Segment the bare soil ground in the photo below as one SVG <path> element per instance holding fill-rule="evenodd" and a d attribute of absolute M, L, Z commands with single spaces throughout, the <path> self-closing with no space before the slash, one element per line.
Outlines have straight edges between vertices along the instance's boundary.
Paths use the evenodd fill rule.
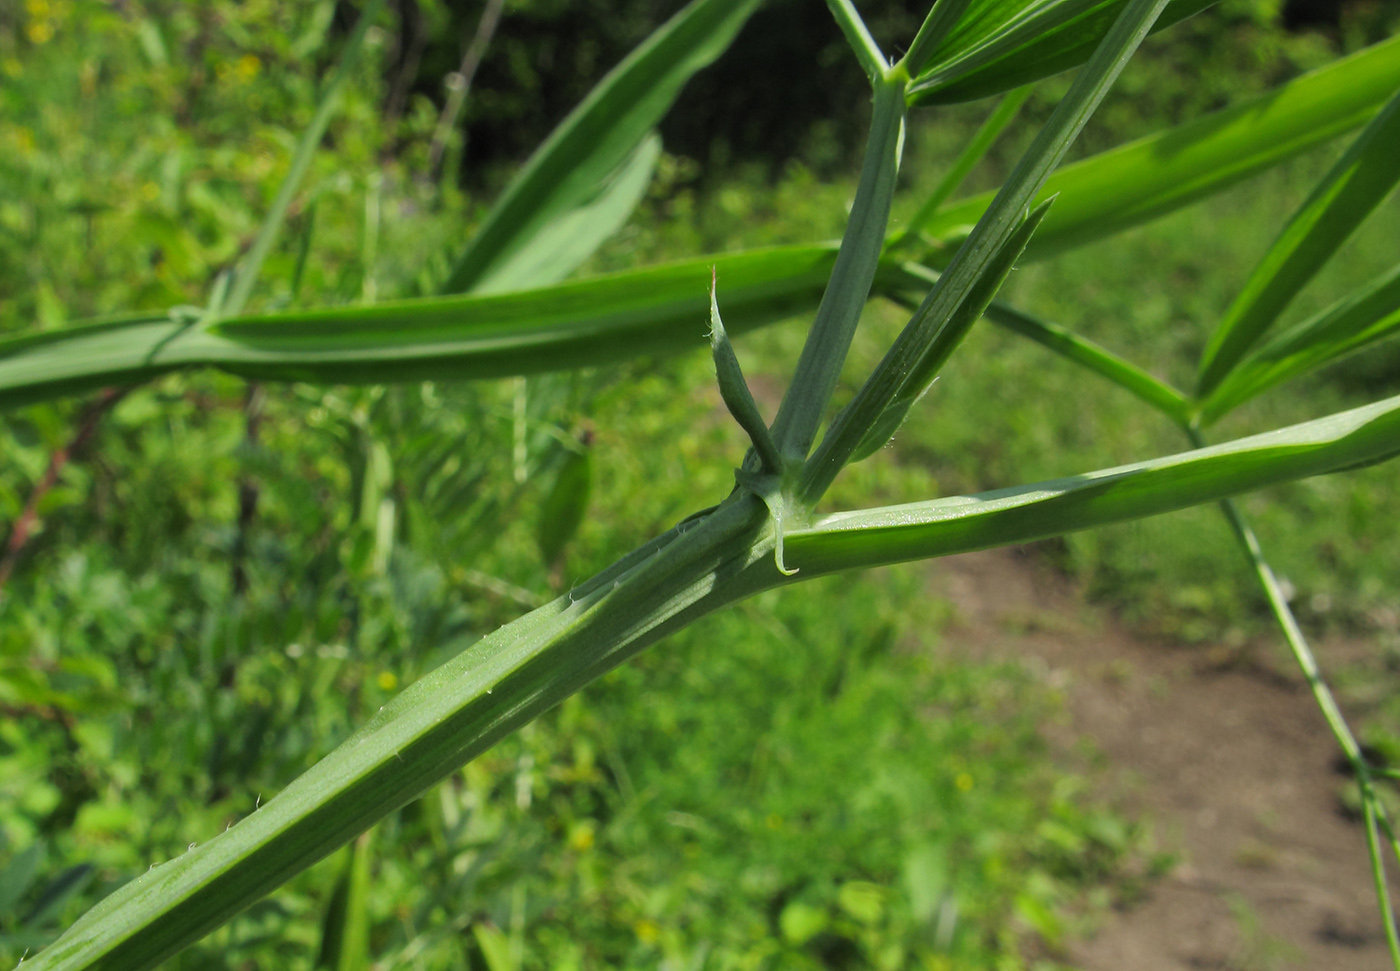
<path fill-rule="evenodd" d="M 1246 652 L 1174 647 L 1137 638 L 1100 611 L 1088 609 L 1069 583 L 1038 560 L 1014 549 L 950 557 L 929 566 L 930 592 L 952 601 L 958 614 L 944 638 L 953 650 L 981 659 L 1020 659 L 1065 688 L 1068 723 L 1051 729 L 1052 742 L 1068 753 L 1087 742 L 1107 759 L 1110 791 L 1127 809 L 1152 822 L 1161 848 L 1175 852 L 1179 862 L 1167 876 L 1150 884 L 1143 899 L 1109 916 L 1092 937 L 1073 943 L 1064 959 L 1086 971 L 1167 971 L 1211 969 L 1246 971 L 1299 967 L 1346 971 L 1382 971 L 1390 966 L 1373 893 L 1363 827 L 1341 809 L 1335 746 L 1307 690 L 1279 646 L 1261 644 Z"/>

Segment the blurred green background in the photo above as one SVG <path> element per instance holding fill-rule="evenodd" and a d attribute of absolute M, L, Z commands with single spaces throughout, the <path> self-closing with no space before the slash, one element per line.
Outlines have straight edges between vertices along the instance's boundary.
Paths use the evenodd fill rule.
<path fill-rule="evenodd" d="M 719 409 L 708 359 L 698 355 L 524 381 L 375 388 L 253 387 L 214 373 L 169 377 L 127 395 L 42 500 L 39 529 L 0 593 L 0 963 L 18 961 L 118 884 L 226 828 L 324 754 L 399 688 L 474 640 L 726 492 L 745 442 Z M 928 599 L 917 566 L 769 593 L 677 636 L 579 695 L 378 826 L 359 851 L 368 870 L 366 962 L 413 968 L 1016 968 L 1053 963 L 1060 944 L 1167 865 L 1146 828 L 1097 795 L 1091 768 L 1053 757 L 1039 730 L 1062 704 L 1055 687 L 1020 665 L 972 665 L 938 649 L 957 606 Z M 87 315 L 201 302 L 213 277 L 249 246 L 356 10 L 337 2 L 18 0 L 0 7 L 0 333 L 58 328 Z M 402 0 L 379 25 L 254 299 L 262 307 L 368 301 L 428 292 L 514 166 L 612 64 L 678 5 L 637 0 L 509 0 L 438 176 L 427 165 L 445 87 L 481 5 Z M 861 80 L 821 5 L 774 0 L 715 67 L 695 80 L 662 130 L 667 152 L 643 207 L 586 269 L 606 270 L 741 246 L 833 238 L 843 227 L 868 102 Z M 871 504 L 1014 484 L 1181 449 L 1172 427 L 1013 337 L 980 328 L 892 447 L 851 472 L 829 501 Z M 1276 230 L 1341 148 L 1336 144 L 1155 225 L 1016 273 L 1007 297 L 1183 382 L 1213 322 Z M 1395 31 L 1395 2 L 1335 6 L 1228 0 L 1148 42 L 1081 140 L 1081 155 L 1231 102 Z M 1310 632 L 1370 640 L 1383 672 L 1400 665 L 1400 504 L 1390 466 L 1273 489 L 1246 502 Z M 1223 522 L 1208 509 L 1038 544 L 1034 552 L 1145 635 L 1173 643 L 1241 644 L 1270 637 L 1269 621 Z M 304 874 L 170 966 L 307 969 L 342 957 L 325 945 L 350 873 L 348 850 Z M 1400 390 L 1394 346 L 1246 408 L 1221 435 L 1301 420 Z M 9 412 L 0 428 L 0 522 L 14 523 L 54 452 L 69 443 L 86 403 L 64 402 Z M 990 107 L 977 103 L 922 115 L 910 134 L 896 219 L 913 209 Z M 1392 199 L 1298 303 L 1294 320 L 1389 267 L 1400 245 L 1400 203 Z M 1069 82 L 1042 82 L 1019 122 L 976 172 L 968 190 L 996 185 Z M 781 387 L 803 337 L 797 320 L 740 342 L 755 383 Z M 1400 711 L 1369 669 L 1352 696 L 1373 746 L 1400 759 Z M 868 369 L 902 321 L 893 308 L 873 304 L 847 374 Z M 869 3 L 872 26 L 887 44 L 913 33 L 917 4 Z M 570 518 L 581 523 L 562 550 L 549 541 Z"/>

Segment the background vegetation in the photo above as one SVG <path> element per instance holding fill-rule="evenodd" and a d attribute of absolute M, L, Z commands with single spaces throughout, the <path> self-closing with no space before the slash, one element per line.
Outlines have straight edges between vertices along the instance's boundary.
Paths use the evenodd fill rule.
<path fill-rule="evenodd" d="M 403 685 L 477 637 L 683 516 L 696 493 L 721 496 L 743 442 L 720 408 L 707 359 L 695 356 L 531 381 L 359 389 L 256 387 L 218 375 L 171 376 L 122 399 L 37 508 L 41 525 L 0 592 L 0 960 L 15 961 L 116 886 L 246 813 L 317 759 Z M 1056 711 L 1056 691 L 1024 669 L 975 667 L 940 655 L 937 634 L 957 608 L 923 599 L 916 567 L 773 593 L 705 622 L 600 682 L 377 828 L 356 851 L 370 873 L 368 951 L 386 966 L 593 967 L 1025 967 L 1162 864 L 1143 828 L 1093 797 L 1082 767 L 1052 764 L 1036 729 Z M 333 4 L 25 1 L 0 12 L 0 332 L 58 326 L 93 313 L 193 302 L 251 240 L 353 11 Z M 467 100 L 466 129 L 440 179 L 427 166 L 442 86 L 477 15 L 422 1 L 376 32 L 263 287 L 264 305 L 368 301 L 431 290 L 435 254 L 461 239 L 504 172 L 668 8 L 598 3 L 512 2 Z M 662 132 L 669 151 L 643 210 L 592 262 L 600 270 L 735 246 L 822 238 L 840 232 L 853 182 L 846 165 L 864 106 L 825 11 L 814 11 L 754 77 L 733 73 L 741 46 L 695 82 Z M 1047 362 L 1043 352 L 985 328 L 937 386 L 938 439 L 912 421 L 893 447 L 843 481 L 832 498 L 891 501 L 993 486 L 1177 450 L 1176 434 L 1115 391 Z M 1184 376 L 1214 320 L 1283 219 L 1337 152 L 1334 146 L 1161 223 L 1017 273 L 1010 295 L 1173 378 Z M 1076 150 L 1092 151 L 1234 99 L 1395 30 L 1395 7 L 1350 5 L 1322 32 L 1287 33 L 1276 7 L 1231 0 L 1147 43 Z M 1400 659 L 1400 502 L 1385 466 L 1273 490 L 1248 502 L 1258 529 L 1313 630 L 1369 637 Z M 1044 543 L 1039 550 L 1100 600 L 1163 639 L 1242 644 L 1269 627 L 1223 523 L 1204 510 Z M 172 964 L 299 968 L 333 960 L 322 934 L 355 859 L 349 851 L 318 866 Z M 55 451 L 67 447 L 86 406 L 69 402 L 8 413 L 0 434 L 0 520 L 16 524 Z M 1238 420 L 1283 424 L 1360 402 L 1397 383 L 1394 349 L 1327 371 L 1300 395 L 1263 398 Z M 1400 240 L 1400 206 L 1393 199 L 1295 308 L 1297 318 L 1389 266 Z M 930 184 L 987 107 L 940 110 L 906 153 L 910 198 Z M 992 186 L 1068 82 L 1048 80 L 972 186 Z M 597 500 L 566 550 L 550 548 L 551 510 L 591 482 L 594 496 L 627 496 L 625 509 Z M 801 330 L 785 326 L 745 339 L 758 385 L 794 356 Z M 812 99 L 776 124 L 742 99 L 758 86 L 782 83 Z M 899 322 L 875 308 L 849 365 L 865 371 Z M 1372 743 L 1400 751 L 1400 717 L 1379 695 L 1366 700 Z M 871 5 L 875 29 L 908 32 L 912 11 Z M 761 18 L 793 15 L 777 3 L 750 24 L 740 46 L 774 36 Z M 987 430 L 983 400 L 1000 398 L 1007 428 Z"/>

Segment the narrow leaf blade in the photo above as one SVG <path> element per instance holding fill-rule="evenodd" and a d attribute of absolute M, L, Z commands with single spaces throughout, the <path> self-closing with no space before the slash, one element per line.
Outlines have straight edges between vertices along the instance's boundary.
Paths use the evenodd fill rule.
<path fill-rule="evenodd" d="M 704 345 L 708 310 L 707 291 L 713 266 L 724 277 L 728 328 L 735 335 L 817 307 L 835 259 L 835 247 L 818 245 L 762 249 L 683 261 L 508 294 L 426 299 L 227 318 L 206 329 L 163 315 L 140 315 L 107 319 L 60 330 L 0 340 L 0 410 L 102 387 L 140 382 L 174 370 L 210 366 L 252 379 L 350 383 L 487 378 L 572 369 Z"/>
<path fill-rule="evenodd" d="M 1368 122 L 1400 85 L 1400 37 L 1393 38 L 1295 79 L 1274 90 L 1179 126 L 1063 167 L 1049 178 L 1036 201 L 1058 194 L 1057 205 L 1027 249 L 1027 259 L 1040 259 L 1108 236 L 1186 206 Z M 996 195 L 988 191 L 956 203 L 931 217 L 924 232 L 934 239 L 955 238 L 975 223 Z"/>
<path fill-rule="evenodd" d="M 1231 409 L 1272 387 L 1400 333 L 1400 265 L 1337 304 L 1279 336 L 1248 358 L 1221 383 L 1202 406 L 1202 419 L 1207 423 L 1216 421 Z"/>
<path fill-rule="evenodd" d="M 938 104 L 976 100 L 1018 87 L 1086 62 L 1125 8 L 1128 0 L 1052 0 L 1043 3 L 1024 0 L 976 0 L 933 53 L 910 89 L 910 104 Z M 1208 7 L 1215 0 L 1173 0 L 1151 29 L 1159 31 Z"/>
<path fill-rule="evenodd" d="M 1213 391 L 1366 217 L 1390 194 L 1400 177 L 1400 93 L 1396 94 L 1327 174 L 1276 239 L 1214 331 L 1202 357 L 1198 393 L 1201 397 Z"/>
<path fill-rule="evenodd" d="M 1260 435 L 1162 458 L 1011 489 L 829 516 L 809 528 L 789 532 L 786 539 L 787 562 L 800 569 L 802 577 L 1033 541 L 1064 533 L 1193 506 L 1274 484 L 1386 460 L 1400 453 L 1400 396 L 1377 403 Z"/>
<path fill-rule="evenodd" d="M 653 132 L 644 137 L 618 167 L 598 188 L 598 194 L 559 214 L 471 289 L 473 293 L 500 293 L 547 286 L 566 278 L 589 258 L 602 244 L 622 227 L 645 194 L 661 152 L 661 139 Z"/>
<path fill-rule="evenodd" d="M 494 205 L 454 266 L 443 292 L 451 293 L 500 288 L 493 278 L 510 265 L 516 254 L 551 224 L 597 194 L 597 187 L 608 179 L 666 113 L 690 77 L 721 54 L 756 7 L 758 0 L 695 0 L 655 32 L 604 78 L 537 150 Z"/>

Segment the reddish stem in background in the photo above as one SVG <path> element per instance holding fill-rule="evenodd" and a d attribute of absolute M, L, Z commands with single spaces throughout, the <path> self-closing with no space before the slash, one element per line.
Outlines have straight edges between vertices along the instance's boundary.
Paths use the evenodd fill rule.
<path fill-rule="evenodd" d="M 239 486 L 239 507 L 234 544 L 231 553 L 231 584 L 235 596 L 242 596 L 247 588 L 246 559 L 249 533 L 256 516 L 260 493 L 258 480 L 249 473 L 241 479 Z M 255 449 L 258 445 L 264 398 L 262 386 L 251 382 L 247 388 L 244 404 L 245 424 L 245 442 L 250 449 Z"/>
<path fill-rule="evenodd" d="M 53 452 L 45 471 L 33 488 L 23 510 L 13 523 L 0 564 L 0 590 L 6 584 L 38 521 L 37 507 L 41 500 L 57 483 L 62 471 L 72 457 L 82 449 L 94 435 L 102 417 L 116 405 L 128 392 L 130 388 L 112 389 L 104 389 L 82 415 L 76 432 L 68 445 Z"/>

